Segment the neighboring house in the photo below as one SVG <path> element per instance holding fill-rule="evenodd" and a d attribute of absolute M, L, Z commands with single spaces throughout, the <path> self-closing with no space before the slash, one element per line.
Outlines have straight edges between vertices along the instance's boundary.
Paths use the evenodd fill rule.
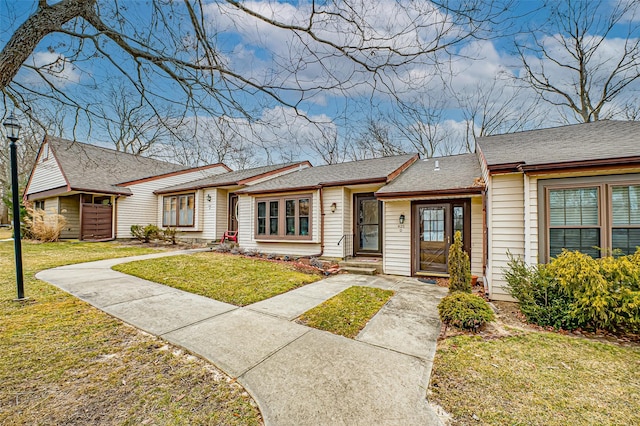
<path fill-rule="evenodd" d="M 408 276 L 446 276 L 448 251 L 456 230 L 462 233 L 464 246 L 470 256 L 472 273 L 480 277 L 492 299 L 508 299 L 503 273 L 508 261 L 508 251 L 529 263 L 544 262 L 565 248 L 599 256 L 601 252 L 632 253 L 640 243 L 640 122 L 604 121 L 479 138 L 475 153 L 421 160 L 417 155 L 404 155 L 314 167 L 305 161 L 230 173 L 224 164 L 185 170 L 178 166 L 48 137 L 42 148 L 25 195 L 47 208 L 83 217 L 68 207 L 73 196 L 81 206 L 105 203 L 115 205 L 113 237 L 128 238 L 131 224 L 154 223 L 162 227 L 178 227 L 182 238 L 218 240 L 227 229 L 237 231 L 241 248 L 294 256 L 381 259 L 384 273 Z M 107 174 L 99 165 L 122 155 L 127 157 L 114 174 Z M 53 162 L 47 165 L 42 153 L 48 140 L 53 148 Z M 128 174 L 141 163 L 150 168 L 133 178 Z M 106 170 L 116 170 L 114 163 Z"/>
<path fill-rule="evenodd" d="M 131 237 L 130 225 L 155 223 L 158 215 L 156 197 L 152 192 L 156 189 L 230 171 L 224 164 L 216 164 L 195 168 L 191 168 L 82 143 L 47 136 L 43 142 L 32 170 L 24 194 L 25 199 L 33 202 L 35 208 L 43 209 L 48 213 L 58 213 L 65 217 L 67 224 L 60 236 L 64 239 L 101 240 Z M 194 200 L 187 200 L 186 210 L 193 205 Z"/>

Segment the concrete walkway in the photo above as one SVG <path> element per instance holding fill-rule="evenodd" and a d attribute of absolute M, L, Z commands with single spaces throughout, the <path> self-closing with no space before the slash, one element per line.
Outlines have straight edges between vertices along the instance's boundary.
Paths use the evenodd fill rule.
<path fill-rule="evenodd" d="M 438 334 L 440 329 L 436 306 L 447 290 L 409 278 L 378 276 L 338 275 L 242 308 L 113 271 L 111 267 L 120 263 L 180 254 L 186 252 L 170 252 L 65 266 L 40 272 L 35 277 L 51 283 L 106 312 L 126 322 L 184 348 L 209 360 L 243 385 L 256 401 L 267 425 L 441 425 L 425 399 Z M 305 327 L 290 320 L 354 284 L 393 289 L 397 293 L 353 340 Z"/>

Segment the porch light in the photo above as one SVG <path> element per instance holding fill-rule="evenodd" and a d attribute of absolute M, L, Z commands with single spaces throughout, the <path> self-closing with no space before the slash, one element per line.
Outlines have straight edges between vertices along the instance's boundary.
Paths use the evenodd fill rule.
<path fill-rule="evenodd" d="M 330 207 L 332 213 L 336 213 L 335 212 L 337 208 L 337 206 L 336 202 L 333 202 Z"/>
<path fill-rule="evenodd" d="M 21 301 L 25 300 L 24 293 L 22 260 L 21 237 L 20 228 L 20 205 L 18 179 L 17 158 L 17 154 L 16 143 L 19 138 L 21 127 L 16 117 L 11 113 L 3 123 L 6 131 L 7 137 L 10 141 L 10 158 L 13 219 L 14 243 L 14 250 L 16 269 L 17 301 Z"/>
<path fill-rule="evenodd" d="M 212 198 L 210 194 L 209 195 L 208 193 L 206 198 L 208 202 L 211 202 Z"/>
<path fill-rule="evenodd" d="M 403 214 L 402 213 L 399 217 L 399 222 L 400 224 L 404 224 L 405 220 L 405 215 Z"/>

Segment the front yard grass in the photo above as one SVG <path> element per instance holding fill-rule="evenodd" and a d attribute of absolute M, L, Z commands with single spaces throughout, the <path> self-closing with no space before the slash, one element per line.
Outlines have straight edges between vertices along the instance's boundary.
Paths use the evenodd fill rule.
<path fill-rule="evenodd" d="M 624 347 L 613 344 L 543 332 L 526 332 L 521 335 L 487 340 L 480 337 L 464 336 L 451 337 L 439 342 L 432 375 L 429 399 L 436 402 L 453 416 L 453 424 L 466 425 L 522 424 L 531 425 L 601 425 L 640 424 L 640 347 Z"/>
<path fill-rule="evenodd" d="M 13 242 L 0 242 L 0 384 L 0 424 L 24 425 L 41 424 L 159 424 L 261 424 L 259 412 L 244 390 L 211 365 L 116 320 L 104 313 L 48 284 L 33 278 L 36 271 L 66 264 L 149 253 L 155 250 L 121 246 L 111 243 L 54 243 L 40 244 L 24 241 L 23 246 L 26 302 L 13 302 L 16 296 L 13 247 Z"/>
<path fill-rule="evenodd" d="M 309 274 L 297 271 L 290 265 L 263 260 L 211 252 L 204 252 L 191 255 L 186 255 L 140 261 L 118 265 L 113 269 L 135 276 L 224 302 L 240 306 L 251 304 L 316 281 L 322 278 L 319 274 Z"/>
<path fill-rule="evenodd" d="M 393 295 L 394 291 L 360 286 L 354 286 L 347 289 L 310 310 L 299 317 L 299 322 L 308 326 L 350 338 L 354 338 L 366 325 L 369 320 L 376 314 Z"/>

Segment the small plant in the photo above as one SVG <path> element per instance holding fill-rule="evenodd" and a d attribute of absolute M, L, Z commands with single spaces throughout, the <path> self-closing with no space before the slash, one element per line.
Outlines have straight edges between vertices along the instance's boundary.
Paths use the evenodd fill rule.
<path fill-rule="evenodd" d="M 456 231 L 454 238 L 454 243 L 450 245 L 448 258 L 449 280 L 449 292 L 452 293 L 457 291 L 471 293 L 471 279 L 470 262 L 468 254 L 463 249 L 462 235 L 460 231 Z"/>
<path fill-rule="evenodd" d="M 171 242 L 172 245 L 176 245 L 177 241 L 178 232 L 177 228 L 173 228 L 169 227 L 162 230 L 160 230 L 158 236 L 164 241 Z"/>
<path fill-rule="evenodd" d="M 234 246 L 233 244 L 225 242 L 226 243 L 220 243 L 215 249 L 216 252 L 224 253 L 228 253 L 231 252 L 231 251 Z"/>
<path fill-rule="evenodd" d="M 143 227 L 140 225 L 132 225 L 130 229 L 132 236 L 137 239 L 146 243 L 148 243 L 152 240 L 158 239 L 160 235 L 161 231 L 158 227 L 152 224 L 150 224 Z"/>
<path fill-rule="evenodd" d="M 277 254 L 273 253 L 269 253 L 266 255 L 266 259 L 271 260 L 277 259 Z"/>
<path fill-rule="evenodd" d="M 58 241 L 63 230 L 67 222 L 63 215 L 57 214 L 46 214 L 44 210 L 27 207 L 27 216 L 24 217 L 25 227 L 29 231 L 24 235 L 42 242 L 53 242 Z"/>
<path fill-rule="evenodd" d="M 438 306 L 438 310 L 441 321 L 446 325 L 465 330 L 476 331 L 486 323 L 494 320 L 495 316 L 492 310 L 486 301 L 478 296 L 468 293 L 458 291 L 443 298 Z"/>
<path fill-rule="evenodd" d="M 324 262 L 315 257 L 312 257 L 309 262 L 310 266 L 312 266 L 319 269 L 323 269 L 324 267 Z"/>

